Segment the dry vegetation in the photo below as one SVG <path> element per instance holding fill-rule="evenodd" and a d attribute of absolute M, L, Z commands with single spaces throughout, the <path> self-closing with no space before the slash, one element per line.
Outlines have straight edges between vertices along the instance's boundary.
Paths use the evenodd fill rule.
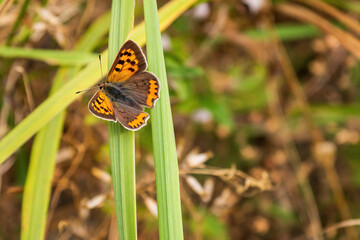
<path fill-rule="evenodd" d="M 262 1 L 215 0 L 199 4 L 182 16 L 162 34 L 169 81 L 180 171 L 182 207 L 185 239 L 359 239 L 360 208 L 358 203 L 360 182 L 359 173 L 360 110 L 359 97 L 360 74 L 358 70 L 360 54 L 360 1 L 327 1 L 301 0 L 276 2 Z M 48 216 L 47 239 L 117 239 L 107 139 L 107 123 L 94 118 L 86 109 L 91 92 L 68 107 L 58 155 Z M 22 15 L 20 2 L 4 1 L 0 10 L 0 41 L 2 45 L 47 49 L 71 49 L 94 20 L 111 8 L 110 1 L 55 1 L 31 2 Z M 2 137 L 47 98 L 57 68 L 39 60 L 0 58 L 1 94 L 0 138 Z M 32 139 L 1 166 L 0 239 L 19 239 L 22 187 L 25 181 L 32 144 Z M 151 128 L 147 127 L 136 133 L 138 239 L 157 239 L 156 199 L 154 169 L 151 148 Z M 137 1 L 136 23 L 142 19 L 141 1 Z M 106 48 L 107 39 L 97 46 L 97 53 Z M 264 3 L 258 7 L 248 3 Z"/>

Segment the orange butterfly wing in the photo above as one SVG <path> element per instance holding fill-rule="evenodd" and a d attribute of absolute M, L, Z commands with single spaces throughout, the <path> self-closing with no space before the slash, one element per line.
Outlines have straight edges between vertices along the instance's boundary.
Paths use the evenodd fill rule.
<path fill-rule="evenodd" d="M 118 53 L 117 57 L 116 57 L 108 74 L 107 79 L 108 82 L 113 82 L 113 83 L 125 81 L 136 73 L 144 71 L 147 67 L 145 56 L 142 51 L 138 44 L 131 40 L 128 40 L 121 48 Z"/>
<path fill-rule="evenodd" d="M 103 91 L 99 91 L 95 93 L 95 94 L 89 102 L 88 107 L 90 112 L 97 117 L 101 118 L 105 120 L 111 120 L 115 122 L 116 122 L 116 117 L 110 100 Z"/>

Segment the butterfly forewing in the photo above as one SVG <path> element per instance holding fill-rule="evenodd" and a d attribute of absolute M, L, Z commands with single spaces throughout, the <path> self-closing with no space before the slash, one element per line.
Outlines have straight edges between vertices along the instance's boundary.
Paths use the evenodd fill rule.
<path fill-rule="evenodd" d="M 121 82 L 126 80 L 135 74 L 144 71 L 147 67 L 146 59 L 139 45 L 132 41 L 133 40 L 128 40 L 121 48 L 117 56 L 114 61 L 110 70 L 108 74 L 107 81 L 110 82 Z"/>
<path fill-rule="evenodd" d="M 105 94 L 104 92 L 100 91 L 98 91 L 92 98 L 89 102 L 89 103 L 88 107 L 91 113 L 97 117 L 107 120 L 111 120 L 116 122 L 116 117 L 111 103 L 109 99 Z"/>

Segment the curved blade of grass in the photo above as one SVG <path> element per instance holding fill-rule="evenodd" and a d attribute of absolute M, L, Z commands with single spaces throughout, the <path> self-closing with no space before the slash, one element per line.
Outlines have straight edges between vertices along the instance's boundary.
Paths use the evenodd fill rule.
<path fill-rule="evenodd" d="M 38 239 L 44 239 L 46 224 L 46 218 L 50 197 L 51 183 L 55 167 L 56 154 L 60 143 L 61 135 L 65 118 L 65 111 L 63 111 L 55 117 L 36 135 L 32 149 L 29 168 L 25 185 L 22 206 L 22 218 L 21 239 L 25 240 Z M 108 31 L 110 18 L 110 14 L 105 14 L 97 20 L 83 36 L 74 48 L 78 51 L 91 51 Z M 69 79 L 79 71 L 79 68 L 60 68 L 56 76 L 51 90 L 51 94 L 61 87 L 65 79 Z"/>
<path fill-rule="evenodd" d="M 77 51 L 52 50 L 44 49 L 37 49 L 23 48 L 0 46 L 0 56 L 10 58 L 25 58 L 38 60 L 43 61 L 51 65 L 65 65 L 69 66 L 84 65 L 89 63 L 97 59 L 97 54 L 90 53 Z"/>
<path fill-rule="evenodd" d="M 99 66 L 97 60 L 95 60 L 89 64 L 73 78 L 63 85 L 60 89 L 41 104 L 27 117 L 20 123 L 0 141 L 0 164 L 5 160 L 41 128 L 53 118 L 79 96 L 75 94 L 76 91 L 87 88 L 93 85 L 98 81 L 100 74 Z M 180 15 L 194 3 L 194 0 L 175 0 L 166 4 L 159 12 L 160 25 L 160 29 L 163 30 L 171 23 L 169 19 L 174 20 Z M 134 29 L 131 39 L 139 43 L 143 43 L 145 40 L 144 24 L 141 24 Z M 107 66 L 107 51 L 104 51 L 102 55 L 104 66 Z"/>
<path fill-rule="evenodd" d="M 118 123 L 108 122 L 109 140 L 109 146 L 111 165 L 112 178 L 116 211 L 119 239 L 137 239 L 136 211 L 135 172 L 135 136 L 134 132 L 126 130 Z M 112 63 L 116 56 L 122 44 L 124 43 L 133 27 L 134 20 L 135 0 L 115 0 L 112 2 L 111 19 L 109 37 L 109 63 Z"/>
<path fill-rule="evenodd" d="M 166 75 L 164 56 L 162 48 L 158 14 L 157 13 L 157 5 L 155 0 L 144 0 L 145 23 L 146 27 L 147 54 L 149 66 L 149 70 L 153 72 L 158 76 L 161 85 L 160 92 L 160 98 L 157 105 L 152 111 L 152 123 L 154 158 L 156 183 L 157 201 L 159 221 L 159 238 L 166 240 L 183 239 L 183 231 L 181 209 L 178 163 L 177 159 L 175 139 L 171 112 L 169 94 Z M 188 3 L 191 4 L 190 0 Z"/>

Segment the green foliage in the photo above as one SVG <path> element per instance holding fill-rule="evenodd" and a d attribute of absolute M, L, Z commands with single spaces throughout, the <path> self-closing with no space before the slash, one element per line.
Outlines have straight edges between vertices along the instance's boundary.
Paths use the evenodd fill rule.
<path fill-rule="evenodd" d="M 216 216 L 209 214 L 204 211 L 198 211 L 198 213 L 201 217 L 201 221 L 195 221 L 193 218 L 190 222 L 191 226 L 191 229 L 194 234 L 195 235 L 200 233 L 205 239 L 212 240 L 221 239 L 225 240 L 226 239 L 230 239 L 228 235 L 228 230 L 225 224 L 221 222 L 219 218 Z"/>
<path fill-rule="evenodd" d="M 280 39 L 284 41 L 288 41 L 302 39 L 312 38 L 320 35 L 319 31 L 316 27 L 312 25 L 296 24 L 280 24 L 275 26 L 275 31 Z M 270 38 L 270 34 L 269 30 L 259 29 L 250 29 L 246 31 L 245 30 L 245 34 L 255 40 L 262 41 L 268 41 Z"/>
<path fill-rule="evenodd" d="M 359 104 L 345 105 L 341 105 L 337 104 L 335 105 L 315 105 L 312 107 L 312 111 L 315 119 L 319 125 L 322 125 L 327 123 L 334 122 L 342 123 L 352 117 L 359 117 L 360 115 L 360 108 Z"/>
<path fill-rule="evenodd" d="M 159 235 L 160 239 L 182 239 L 184 226 L 185 238 L 224 239 L 246 239 L 249 235 L 271 239 L 321 236 L 324 228 L 348 219 L 355 219 L 359 210 L 356 188 L 360 186 L 359 142 L 360 94 L 360 81 L 359 60 L 342 46 L 350 38 L 338 39 L 342 32 L 356 36 L 359 28 L 356 19 L 360 4 L 355 1 L 323 0 L 331 5 L 329 9 L 318 9 L 314 1 L 303 2 L 280 0 L 272 1 L 272 7 L 258 13 L 249 12 L 243 4 L 209 1 L 209 16 L 196 17 L 196 9 L 178 17 L 195 3 L 203 3 L 207 1 L 183 0 L 169 1 L 160 11 L 158 20 L 156 1 L 146 0 L 135 9 L 135 21 L 142 20 L 144 10 L 147 18 L 133 29 L 129 38 L 146 47 L 150 70 L 159 76 L 161 83 L 161 97 L 154 110 L 146 109 L 151 116 L 146 127 L 135 133 L 124 130 L 118 123 L 109 123 L 109 144 L 103 142 L 106 130 L 104 122 L 87 113 L 83 121 L 75 117 L 76 124 L 85 124 L 84 128 L 70 137 L 77 141 L 82 133 L 92 128 L 100 138 L 82 142 L 87 149 L 84 159 L 91 155 L 91 161 L 81 162 L 79 176 L 94 177 L 89 170 L 101 168 L 107 173 L 112 173 L 115 202 L 110 194 L 111 184 L 105 180 L 98 183 L 108 196 L 98 210 L 91 210 L 91 226 L 105 215 L 105 227 L 116 211 L 120 239 L 133 239 L 145 237 L 150 238 Z M 12 80 L 8 70 L 23 61 L 30 80 L 30 90 L 44 90 L 54 78 L 49 73 L 59 66 L 48 98 L 42 93 L 33 95 L 38 107 L 18 124 L 18 119 L 27 114 L 25 91 L 19 77 L 10 92 L 14 97 L 7 96 L 8 92 L 1 91 L 0 106 L 3 107 L 6 100 L 12 101 L 6 126 L 11 130 L 0 141 L 0 164 L 17 151 L 16 155 L 4 168 L 16 160 L 15 165 L 3 177 L 3 206 L 12 198 L 17 205 L 20 197 L 10 192 L 10 187 L 23 184 L 26 176 L 21 212 L 21 229 L 15 226 L 15 236 L 21 234 L 22 239 L 44 239 L 52 183 L 56 161 L 66 115 L 65 109 L 80 96 L 74 93 L 98 82 L 100 74 L 96 51 L 105 47 L 109 39 L 109 57 L 106 51 L 102 54 L 104 73 L 132 28 L 135 1 L 113 1 L 112 28 L 108 39 L 110 12 L 95 22 L 88 21 L 90 27 L 76 44 L 74 49 L 65 51 L 45 49 L 43 42 L 34 42 L 37 49 L 17 47 L 29 42 L 35 22 L 47 21 L 36 16 L 37 12 L 27 7 L 29 0 L 11 7 L 6 16 L 18 6 L 12 25 L 6 27 L 11 34 L 2 38 L 11 46 L 0 46 L 0 55 L 4 58 L 0 67 L 0 75 L 6 84 Z M 215 185 L 209 203 L 184 180 L 184 207 L 181 211 L 177 164 L 181 169 L 180 173 L 192 175 L 202 184 L 214 173 Z M 315 155 L 315 143 L 321 142 L 334 147 L 333 179 Z M 309 10 L 333 27 L 341 30 L 338 36 L 327 29 L 323 22 L 319 25 L 308 18 L 294 18 L 283 9 L 290 5 L 299 11 Z M 243 196 L 240 190 L 260 178 L 271 181 L 275 188 L 264 194 L 252 194 L 262 190 L 250 188 Z M 213 214 L 224 186 L 231 189 L 231 200 L 219 206 L 225 210 L 220 219 Z M 188 159 L 208 150 L 213 155 L 204 165 L 188 166 Z M 158 200 L 159 220 L 151 214 L 141 201 L 149 197 Z M 85 188 L 67 207 L 77 208 L 79 201 L 99 193 Z M 65 146 L 74 119 L 66 119 Z M 69 199 L 61 195 L 59 204 L 54 211 L 54 217 Z M 342 235 L 352 227 L 347 225 L 345 231 L 338 231 L 332 238 L 352 239 Z M 164 54 L 161 45 L 161 40 L 169 40 L 171 44 Z M 156 194 L 152 174 L 152 154 L 155 162 Z M 337 209 L 349 208 L 351 216 L 346 218 Z M 49 233 L 54 234 L 54 223 L 59 220 L 55 216 L 50 222 Z M 6 224 L 0 231 L 0 238 L 8 238 Z M 78 6 L 82 11 L 93 7 L 82 1 Z M 332 154 L 321 152 L 320 160 L 330 160 Z M 76 175 L 69 179 L 75 188 L 80 186 Z M 81 113 L 86 111 L 87 97 L 81 100 Z M 139 192 L 135 199 L 135 163 Z M 44 40 L 54 45 L 52 34 L 46 34 Z M 208 171 L 210 174 L 196 175 L 186 171 Z M 160 32 L 171 24 L 173 25 L 160 40 Z M 341 13 L 353 21 L 352 25 L 341 19 Z M 45 64 L 53 65 L 43 71 L 35 68 Z M 256 229 L 259 218 L 266 226 L 262 229 Z M 66 163 L 58 166 L 59 174 L 68 167 Z M 333 16 L 328 10 L 335 6 L 339 12 Z M 238 179 L 234 172 L 252 176 Z M 341 204 L 337 202 L 342 190 L 345 198 Z M 49 10 L 46 0 L 41 2 L 44 10 Z M 173 118 L 178 142 L 176 147 L 174 133 Z M 307 231 L 317 224 L 319 228 L 313 232 Z M 12 58 L 24 58 L 27 60 L 13 62 Z M 71 28 L 71 21 L 60 23 Z M 4 208 L 4 218 L 9 216 L 8 210 Z M 43 63 L 29 62 L 29 58 Z M 304 111 L 304 105 L 309 107 L 309 112 Z M 199 211 L 198 205 L 205 207 Z M 108 160 L 111 155 L 111 168 Z M 355 47 L 358 39 L 354 38 Z"/>
<path fill-rule="evenodd" d="M 125 129 L 117 122 L 108 122 L 109 140 L 109 145 L 111 165 L 112 180 L 114 192 L 116 215 L 119 234 L 119 239 L 137 239 L 136 205 L 135 180 L 135 136 L 134 132 Z M 134 24 L 134 18 L 135 0 L 116 0 L 112 2 L 111 20 L 109 36 L 109 61 L 108 69 L 110 69 L 112 62 L 115 58 L 121 46 L 126 40 Z"/>
<path fill-rule="evenodd" d="M 284 225 L 289 224 L 289 225 L 295 222 L 297 217 L 295 213 L 292 210 L 288 209 L 287 209 L 283 206 L 276 203 L 271 203 L 266 210 L 268 215 L 284 223 Z"/>
<path fill-rule="evenodd" d="M 174 131 L 170 104 L 170 100 L 166 73 L 164 56 L 162 46 L 157 5 L 155 0 L 148 0 L 144 2 L 144 11 L 146 31 L 147 55 L 149 67 L 149 71 L 153 72 L 159 78 L 160 84 L 160 98 L 155 106 L 152 110 L 152 122 L 153 144 L 156 185 L 157 201 L 159 221 L 159 239 L 166 240 L 183 239 L 182 215 L 180 197 L 179 174 Z M 187 1 L 189 7 L 195 1 Z"/>

